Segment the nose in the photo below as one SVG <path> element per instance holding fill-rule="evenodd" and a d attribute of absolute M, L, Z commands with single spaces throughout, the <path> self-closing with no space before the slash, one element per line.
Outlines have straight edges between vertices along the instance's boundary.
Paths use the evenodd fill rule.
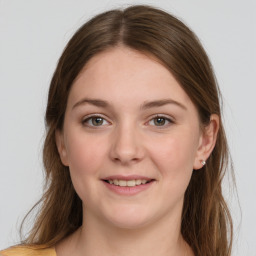
<path fill-rule="evenodd" d="M 112 161 L 124 165 L 128 165 L 139 162 L 144 158 L 144 151 L 142 143 L 142 137 L 138 130 L 139 129 L 134 126 L 130 125 L 126 124 L 128 125 L 123 125 L 116 128 L 113 135 L 111 143 L 110 158 L 111 156 Z"/>

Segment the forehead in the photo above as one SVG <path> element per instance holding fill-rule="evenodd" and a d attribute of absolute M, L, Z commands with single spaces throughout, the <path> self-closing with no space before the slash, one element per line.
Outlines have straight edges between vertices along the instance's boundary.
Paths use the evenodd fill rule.
<path fill-rule="evenodd" d="M 134 104 L 147 100 L 155 100 L 161 98 L 165 98 L 169 97 L 175 100 L 186 102 L 186 104 L 192 103 L 188 96 L 176 80 L 170 71 L 155 58 L 129 48 L 121 46 L 109 49 L 96 55 L 87 63 L 78 76 L 72 86 L 69 99 L 71 102 L 78 100 L 82 97 L 88 97 L 103 98 L 114 103 L 117 102 L 124 104 L 133 101 Z"/>
<path fill-rule="evenodd" d="M 161 69 L 169 74 L 167 75 L 171 75 L 169 71 L 167 71 L 158 59 L 151 55 L 123 46 L 115 46 L 117 47 L 112 47 L 104 51 L 97 54 L 88 61 L 84 67 L 75 80 L 75 83 L 80 80 L 85 78 L 84 74 L 88 77 L 97 73 L 97 75 L 103 75 L 109 79 L 116 77 L 117 79 L 117 74 L 122 76 L 127 83 L 128 78 L 131 78 L 139 72 L 141 73 L 141 77 L 144 75 L 149 75 L 150 71 L 152 71 L 152 67 L 156 71 L 150 74 L 151 76 L 155 74 L 157 75 L 160 69 Z M 98 79 L 102 78 L 102 76 L 97 76 Z"/>

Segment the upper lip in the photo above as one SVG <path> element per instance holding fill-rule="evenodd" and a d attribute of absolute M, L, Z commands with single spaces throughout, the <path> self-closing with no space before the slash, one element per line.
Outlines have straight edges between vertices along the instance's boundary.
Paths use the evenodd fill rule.
<path fill-rule="evenodd" d="M 126 176 L 122 175 L 110 175 L 112 176 L 108 176 L 102 179 L 103 180 L 145 180 L 150 181 L 148 180 L 152 180 L 154 179 L 146 176 L 136 175 L 130 175 Z"/>

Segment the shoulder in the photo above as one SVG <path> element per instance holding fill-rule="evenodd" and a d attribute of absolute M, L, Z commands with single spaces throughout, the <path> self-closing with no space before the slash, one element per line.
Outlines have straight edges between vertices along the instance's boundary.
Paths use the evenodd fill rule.
<path fill-rule="evenodd" d="M 54 248 L 40 248 L 33 246 L 34 247 L 24 246 L 14 246 L 2 251 L 0 251 L 0 256 L 56 256 L 56 253 Z"/>

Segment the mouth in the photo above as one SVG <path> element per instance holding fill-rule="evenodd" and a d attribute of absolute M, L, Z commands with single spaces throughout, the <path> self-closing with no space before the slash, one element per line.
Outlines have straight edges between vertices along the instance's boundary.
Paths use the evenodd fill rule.
<path fill-rule="evenodd" d="M 103 177 L 102 181 L 110 191 L 122 196 L 133 196 L 154 187 L 154 186 L 156 179 L 150 178 L 146 176 L 134 175 L 125 176 L 123 175 L 111 175 L 113 176 Z"/>
<path fill-rule="evenodd" d="M 147 184 L 152 182 L 156 180 L 152 179 L 133 179 L 129 180 L 117 179 L 104 179 L 103 181 L 112 185 L 123 187 L 134 187 Z"/>

